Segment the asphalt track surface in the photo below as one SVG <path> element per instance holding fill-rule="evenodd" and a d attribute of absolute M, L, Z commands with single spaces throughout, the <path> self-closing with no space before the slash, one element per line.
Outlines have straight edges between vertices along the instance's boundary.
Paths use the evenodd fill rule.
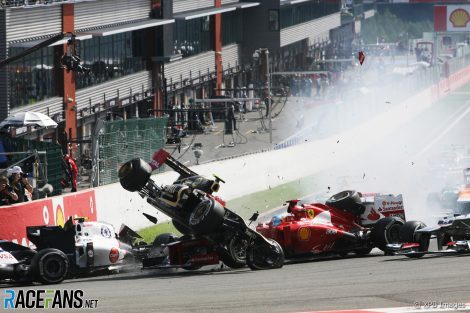
<path fill-rule="evenodd" d="M 104 312 L 287 312 L 413 306 L 416 301 L 425 302 L 441 301 L 449 303 L 470 303 L 469 264 L 470 256 L 425 257 L 417 260 L 396 256 L 384 256 L 378 250 L 368 257 L 331 257 L 306 261 L 288 262 L 281 270 L 253 271 L 248 269 L 230 270 L 223 268 L 206 268 L 192 272 L 177 270 L 160 271 L 156 270 L 140 271 L 93 278 L 69 280 L 60 285 L 47 287 L 66 289 L 82 289 L 86 299 L 98 299 L 98 311 Z M 410 200 L 412 218 L 423 216 L 423 198 L 436 184 L 424 185 L 422 180 L 430 180 L 424 174 L 426 157 L 452 144 L 467 144 L 470 137 L 470 114 L 465 113 L 470 106 L 468 94 L 464 91 L 450 96 L 448 101 L 435 106 L 405 126 L 353 159 L 338 165 L 338 171 L 353 176 L 360 172 L 365 186 L 372 182 L 379 188 L 390 188 L 394 186 L 397 191 L 404 190 L 405 205 L 408 209 L 406 195 L 413 193 L 415 199 Z M 372 160 L 379 160 L 375 166 L 368 167 Z M 391 178 L 382 186 L 383 176 Z M 34 286 L 35 289 L 44 289 L 44 286 Z"/>

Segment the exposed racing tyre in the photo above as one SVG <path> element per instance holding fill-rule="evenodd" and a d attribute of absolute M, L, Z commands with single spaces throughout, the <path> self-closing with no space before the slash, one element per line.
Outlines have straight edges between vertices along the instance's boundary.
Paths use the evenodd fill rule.
<path fill-rule="evenodd" d="M 271 244 L 267 244 L 265 241 L 261 240 L 252 244 L 252 245 L 248 247 L 246 257 L 246 262 L 250 269 L 255 270 L 262 270 L 280 268 L 283 266 L 284 260 L 284 255 L 282 247 L 276 241 L 271 239 L 267 239 Z"/>
<path fill-rule="evenodd" d="M 416 234 L 415 232 L 420 229 L 421 229 L 427 226 L 423 223 L 419 221 L 407 221 L 401 228 L 399 234 L 399 238 L 401 243 L 419 243 L 419 241 L 421 234 Z"/>
<path fill-rule="evenodd" d="M 152 246 L 157 247 L 157 246 L 166 245 L 168 244 L 179 240 L 179 238 L 176 234 L 170 233 L 162 233 L 155 237 L 154 242 L 153 240 Z"/>
<path fill-rule="evenodd" d="M 326 205 L 335 207 L 342 210 L 346 211 L 356 216 L 358 216 L 364 213 L 365 208 L 361 201 L 360 195 L 356 191 L 352 190 L 347 190 L 338 193 L 330 197 L 325 203 Z"/>
<path fill-rule="evenodd" d="M 369 254 L 372 250 L 374 248 L 360 248 L 362 249 L 358 249 L 354 250 L 354 254 L 356 254 L 358 256 L 365 256 Z"/>
<path fill-rule="evenodd" d="M 197 233 L 202 234 L 208 234 L 213 232 L 219 229 L 223 221 L 225 210 L 223 206 L 218 202 L 211 198 L 206 197 L 202 199 L 202 200 L 190 214 L 188 222 L 188 226 L 192 229 Z"/>
<path fill-rule="evenodd" d="M 180 222 L 176 220 L 173 219 L 172 222 L 177 231 L 184 235 L 189 235 L 195 233 L 191 229 Z"/>
<path fill-rule="evenodd" d="M 34 281 L 40 282 L 44 284 L 56 284 L 62 282 L 66 277 L 69 271 L 69 261 L 66 255 L 62 251 L 55 249 L 49 248 L 47 249 L 41 250 L 33 257 L 32 262 L 32 267 L 33 277 Z"/>
<path fill-rule="evenodd" d="M 236 236 L 231 239 L 228 245 L 227 249 L 219 248 L 217 252 L 218 252 L 220 260 L 227 266 L 234 269 L 241 268 L 246 266 L 246 253 L 248 245 L 247 241 Z"/>
<path fill-rule="evenodd" d="M 131 192 L 140 191 L 147 183 L 151 175 L 152 170 L 149 164 L 140 158 L 136 158 L 129 161 L 123 164 L 119 170 L 118 174 L 120 182 L 123 188 Z"/>
<path fill-rule="evenodd" d="M 371 239 L 374 244 L 380 249 L 386 253 L 389 253 L 386 246 L 387 244 L 398 243 L 400 240 L 400 229 L 404 223 L 402 221 L 392 217 L 386 217 L 377 221 L 373 227 L 371 233 Z"/>

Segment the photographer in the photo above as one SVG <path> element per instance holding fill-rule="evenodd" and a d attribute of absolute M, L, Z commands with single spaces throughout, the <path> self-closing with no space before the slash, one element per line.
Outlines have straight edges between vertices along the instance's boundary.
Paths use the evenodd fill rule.
<path fill-rule="evenodd" d="M 3 176 L 1 177 L 0 178 L 0 205 L 9 205 L 17 202 L 18 198 L 18 195 L 14 192 L 13 188 L 9 185 L 9 179 Z"/>
<path fill-rule="evenodd" d="M 33 187 L 30 184 L 26 176 L 22 170 L 20 166 L 15 166 L 8 171 L 10 184 L 13 189 L 18 196 L 16 203 L 25 202 L 30 201 L 31 197 L 28 197 L 28 194 L 31 195 L 33 191 Z"/>

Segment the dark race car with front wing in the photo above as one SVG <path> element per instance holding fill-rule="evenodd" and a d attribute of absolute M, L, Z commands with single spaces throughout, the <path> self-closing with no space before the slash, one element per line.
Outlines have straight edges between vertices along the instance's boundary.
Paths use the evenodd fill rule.
<path fill-rule="evenodd" d="M 360 255 L 366 255 L 375 247 L 387 252 L 387 244 L 399 242 L 401 228 L 404 223 L 404 212 L 402 196 L 371 194 L 363 195 L 355 191 L 349 190 L 333 195 L 325 203 L 299 204 L 298 200 L 289 201 L 286 213 L 273 216 L 269 223 L 259 223 L 256 229 L 266 237 L 276 240 L 282 246 L 287 258 L 326 254 L 338 254 L 344 256 L 351 252 Z"/>
<path fill-rule="evenodd" d="M 443 255 L 467 254 L 470 253 L 470 214 L 464 215 L 455 214 L 454 216 L 445 217 L 439 221 L 437 225 L 427 227 L 424 223 L 417 221 L 413 221 L 407 222 L 404 226 L 403 235 L 403 243 L 399 244 L 391 244 L 387 247 L 398 255 L 404 255 L 411 258 L 420 258 L 426 254 Z M 437 250 L 429 250 L 431 239 L 435 239 L 437 244 Z"/>
<path fill-rule="evenodd" d="M 145 266 L 168 267 L 181 267 L 187 269 L 197 269 L 204 265 L 217 264 L 220 260 L 228 266 L 234 268 L 238 268 L 247 265 L 252 269 L 262 269 L 279 268 L 283 266 L 284 256 L 282 249 L 276 241 L 266 238 L 256 231 L 250 228 L 240 216 L 225 207 L 225 202 L 212 194 L 219 190 L 221 179 L 215 176 L 215 179 L 209 179 L 197 174 L 176 160 L 166 151 L 162 149 L 154 154 L 153 159 L 150 164 L 139 158 L 127 162 L 120 168 L 119 173 L 120 182 L 124 189 L 133 192 L 138 192 L 141 196 L 146 198 L 148 203 L 171 218 L 174 225 L 184 236 L 176 239 L 169 233 L 156 238 L 152 248 L 142 247 L 142 258 Z M 168 165 L 181 176 L 172 184 L 159 187 L 151 177 L 152 171 L 164 164 Z M 139 255 L 138 250 L 134 254 Z"/>

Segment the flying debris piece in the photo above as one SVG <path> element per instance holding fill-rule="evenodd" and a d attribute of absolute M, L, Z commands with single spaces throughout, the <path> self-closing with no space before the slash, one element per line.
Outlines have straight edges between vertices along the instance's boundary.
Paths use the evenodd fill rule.
<path fill-rule="evenodd" d="M 155 224 L 157 224 L 158 220 L 157 218 L 153 216 L 146 213 L 142 213 L 148 220 Z"/>
<path fill-rule="evenodd" d="M 392 103 L 389 101 L 384 102 L 387 104 L 388 104 Z"/>
<path fill-rule="evenodd" d="M 329 186 L 326 188 L 329 190 L 332 188 Z"/>
<path fill-rule="evenodd" d="M 339 140 L 337 140 L 337 143 L 339 143 Z"/>
<path fill-rule="evenodd" d="M 362 66 L 362 65 L 365 60 L 365 55 L 363 51 L 359 51 L 358 56 L 359 61 L 361 66 Z"/>
<path fill-rule="evenodd" d="M 363 180 L 365 178 L 366 174 L 364 172 L 363 176 Z"/>
<path fill-rule="evenodd" d="M 414 162 L 411 162 L 411 165 L 414 165 Z"/>

